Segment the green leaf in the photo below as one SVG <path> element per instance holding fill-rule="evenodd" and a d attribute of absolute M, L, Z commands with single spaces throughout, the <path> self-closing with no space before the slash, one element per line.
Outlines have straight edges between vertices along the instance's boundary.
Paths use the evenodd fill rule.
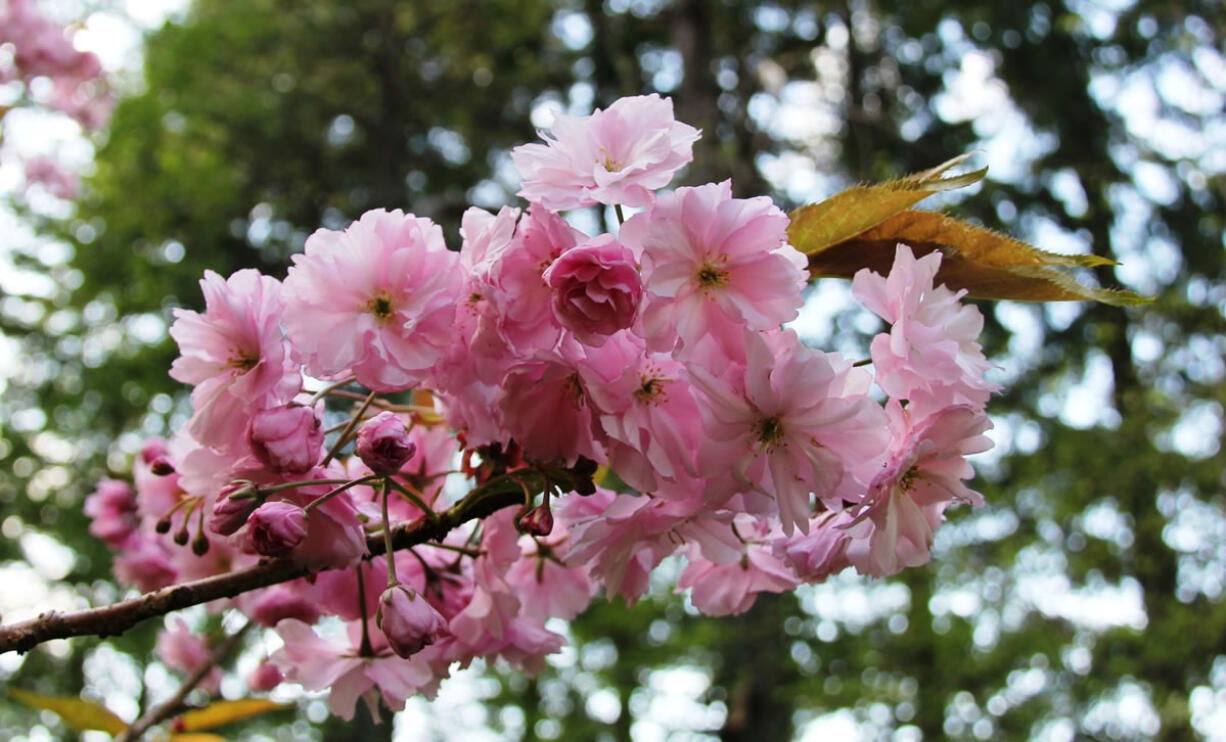
<path fill-rule="evenodd" d="M 1005 235 L 956 220 L 935 212 L 902 211 L 878 225 L 810 257 L 811 275 L 851 278 L 860 269 L 869 268 L 883 274 L 889 273 L 898 243 L 909 245 L 918 257 L 940 249 L 943 255 L 936 281 L 955 289 L 966 289 L 971 297 L 1028 301 L 1096 301 L 1115 306 L 1146 304 L 1153 300 L 1128 291 L 1094 288 L 1079 284 L 1061 268 L 1087 268 L 1115 264 L 1112 260 L 1097 255 L 1063 255 L 1047 252 Z"/>
<path fill-rule="evenodd" d="M 968 186 L 982 179 L 987 172 L 986 168 L 955 176 L 942 177 L 945 172 L 970 158 L 969 153 L 952 159 L 934 168 L 881 184 L 853 186 L 821 202 L 801 207 L 791 213 L 788 231 L 789 242 L 800 251 L 811 256 L 817 255 L 833 246 L 859 235 L 935 193 Z"/>
<path fill-rule="evenodd" d="M 177 731 L 192 732 L 214 728 L 232 722 L 268 712 L 287 708 L 286 704 L 277 703 L 267 699 L 250 698 L 230 701 L 218 701 L 203 708 L 186 712 L 176 720 L 174 727 Z"/>
<path fill-rule="evenodd" d="M 78 730 L 101 730 L 114 736 L 127 728 L 127 724 L 121 719 L 98 702 L 71 696 L 47 696 L 33 693 L 18 689 L 10 689 L 10 695 L 20 702 L 33 708 L 48 710 L 57 714 L 71 727 Z"/>

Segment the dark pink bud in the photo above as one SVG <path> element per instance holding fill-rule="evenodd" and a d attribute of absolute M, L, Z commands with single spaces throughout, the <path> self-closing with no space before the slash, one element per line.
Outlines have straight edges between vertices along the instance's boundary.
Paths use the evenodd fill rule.
<path fill-rule="evenodd" d="M 278 666 L 266 660 L 258 666 L 250 675 L 247 680 L 248 687 L 254 692 L 267 692 L 273 690 L 284 680 L 282 672 Z"/>
<path fill-rule="evenodd" d="M 408 429 L 401 417 L 390 411 L 383 411 L 365 423 L 360 430 L 357 441 L 357 453 L 360 458 L 374 473 L 384 475 L 394 475 L 416 453 L 416 445 L 410 438 Z"/>
<path fill-rule="evenodd" d="M 256 487 L 248 481 L 236 481 L 221 490 L 212 512 L 209 522 L 209 530 L 220 535 L 232 535 L 244 525 L 254 509 L 259 505 Z"/>
<path fill-rule="evenodd" d="M 391 648 L 399 656 L 407 658 L 433 642 L 446 626 L 446 622 L 433 606 L 408 586 L 398 584 L 388 588 L 381 594 L 377 618 L 379 627 L 386 637 Z"/>
<path fill-rule="evenodd" d="M 142 460 L 145 464 L 150 465 L 157 459 L 165 457 L 168 452 L 165 441 L 159 438 L 155 438 L 147 440 L 141 450 L 141 456 Z"/>
<path fill-rule="evenodd" d="M 300 473 L 310 470 L 320 460 L 325 435 L 319 420 L 311 408 L 299 405 L 289 405 L 264 410 L 256 414 L 248 424 L 247 439 L 252 453 L 262 463 L 276 471 Z"/>
<path fill-rule="evenodd" d="M 552 531 L 554 519 L 551 511 L 547 503 L 531 510 L 520 519 L 520 529 L 525 533 L 540 537 L 548 536 Z"/>
<path fill-rule="evenodd" d="M 249 518 L 248 540 L 254 551 L 262 556 L 277 557 L 286 556 L 305 539 L 307 532 L 307 515 L 303 509 L 293 504 L 281 501 L 265 502 L 253 511 Z"/>
<path fill-rule="evenodd" d="M 174 465 L 167 456 L 159 456 L 149 463 L 151 472 L 155 475 L 160 476 L 168 476 L 176 472 Z"/>
<path fill-rule="evenodd" d="M 552 290 L 551 307 L 558 322 L 572 332 L 584 344 L 601 347 L 608 336 L 633 324 L 641 297 L 642 286 L 633 253 L 610 235 L 604 234 L 571 248 L 554 261 L 542 276 Z"/>

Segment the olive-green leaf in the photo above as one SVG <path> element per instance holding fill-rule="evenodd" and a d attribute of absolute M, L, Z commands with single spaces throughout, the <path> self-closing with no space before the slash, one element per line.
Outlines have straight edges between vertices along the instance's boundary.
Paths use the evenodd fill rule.
<path fill-rule="evenodd" d="M 61 717 L 65 723 L 77 730 L 99 730 L 115 736 L 127 728 L 127 724 L 121 719 L 98 702 L 71 696 L 48 696 L 29 692 L 19 689 L 12 689 L 8 692 L 13 698 L 30 707 L 52 711 Z"/>
<path fill-rule="evenodd" d="M 229 701 L 217 701 L 205 707 L 184 713 L 175 721 L 175 729 L 180 732 L 193 732 L 209 729 L 271 711 L 281 710 L 288 706 L 267 699 L 249 698 Z"/>

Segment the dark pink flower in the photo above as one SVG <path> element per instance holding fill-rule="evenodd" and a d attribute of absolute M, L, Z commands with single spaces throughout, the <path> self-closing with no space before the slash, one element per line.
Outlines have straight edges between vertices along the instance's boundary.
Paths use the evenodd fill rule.
<path fill-rule="evenodd" d="M 551 305 L 555 319 L 586 345 L 601 346 L 608 336 L 633 324 L 641 295 L 641 284 L 633 253 L 609 234 L 603 234 L 567 250 L 543 273 L 543 278 L 553 291 Z"/>
<path fill-rule="evenodd" d="M 378 626 L 388 640 L 389 645 L 398 656 L 408 658 L 433 642 L 446 627 L 446 621 L 431 604 L 406 585 L 398 584 L 385 589 L 380 599 L 377 617 Z"/>
<path fill-rule="evenodd" d="M 248 519 L 248 540 L 255 552 L 263 556 L 280 557 L 290 554 L 307 536 L 307 515 L 302 508 L 287 502 L 275 501 L 265 503 L 256 509 Z"/>
<path fill-rule="evenodd" d="M 311 408 L 299 405 L 287 405 L 264 410 L 256 414 L 248 425 L 247 438 L 252 453 L 260 462 L 276 471 L 300 473 L 310 470 L 321 458 L 324 433 L 320 421 Z"/>
<path fill-rule="evenodd" d="M 415 453 L 417 448 L 403 419 L 398 415 L 390 411 L 384 411 L 364 423 L 357 438 L 357 455 L 374 473 L 384 475 L 393 475 L 399 472 L 401 468 Z"/>
<path fill-rule="evenodd" d="M 83 512 L 92 519 L 89 527 L 90 533 L 114 548 L 120 548 L 130 535 L 134 533 L 138 526 L 137 503 L 134 495 L 128 484 L 122 481 L 105 479 L 100 481 L 95 492 L 86 499 Z"/>
<path fill-rule="evenodd" d="M 261 692 L 267 692 L 272 690 L 280 684 L 284 678 L 283 674 L 278 666 L 269 661 L 264 661 L 247 677 L 247 685 L 252 691 Z"/>
<path fill-rule="evenodd" d="M 209 530 L 214 533 L 226 536 L 231 535 L 241 529 L 260 502 L 253 484 L 243 481 L 238 481 L 230 484 L 221 490 L 215 503 L 209 521 Z"/>

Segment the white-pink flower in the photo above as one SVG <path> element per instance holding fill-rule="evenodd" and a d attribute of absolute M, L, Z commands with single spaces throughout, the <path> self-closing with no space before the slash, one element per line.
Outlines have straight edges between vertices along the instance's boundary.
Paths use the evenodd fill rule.
<path fill-rule="evenodd" d="M 175 380 L 196 386 L 191 395 L 195 413 L 185 429 L 199 442 L 218 449 L 245 448 L 243 436 L 249 418 L 261 409 L 286 403 L 296 394 L 301 385 L 301 378 L 284 342 L 279 324 L 283 309 L 280 283 L 251 269 L 244 269 L 224 279 L 212 271 L 205 271 L 201 284 L 206 304 L 205 313 L 175 309 L 176 319 L 169 331 L 180 347 L 181 354 L 171 366 L 170 374 Z"/>
<path fill-rule="evenodd" d="M 457 254 L 446 250 L 441 229 L 431 221 L 398 211 L 371 210 L 342 232 L 320 229 L 307 239 L 304 254 L 295 255 L 284 286 L 287 309 L 284 321 L 294 348 L 312 376 L 331 378 L 350 372 L 366 387 L 383 393 L 408 388 L 422 381 L 455 341 L 453 323 L 456 306 L 463 297 L 463 274 Z"/>
<path fill-rule="evenodd" d="M 668 185 L 676 171 L 692 160 L 692 145 L 702 135 L 698 130 L 674 119 L 672 100 L 654 95 L 620 98 L 605 110 L 597 109 L 591 116 L 581 117 L 558 114 L 548 135 L 540 134 L 547 144 L 526 144 L 513 149 L 511 157 L 524 179 L 519 196 L 556 211 L 580 208 L 598 203 L 643 206 L 651 204 L 652 192 Z"/>
<path fill-rule="evenodd" d="M 1001 388 L 983 375 L 994 366 L 985 357 L 977 339 L 983 328 L 983 318 L 977 308 L 959 303 L 966 290 L 954 292 L 943 285 L 933 286 L 941 261 L 941 252 L 934 251 L 917 260 L 910 247 L 901 244 L 896 247 L 895 260 L 888 276 L 884 277 L 866 268 L 857 272 L 852 283 L 853 295 L 865 306 L 892 325 L 889 334 L 881 333 L 872 340 L 871 353 L 878 385 L 892 397 L 922 402 L 928 412 L 952 404 L 969 404 L 982 410 L 991 393 Z"/>
<path fill-rule="evenodd" d="M 759 331 L 777 327 L 797 316 L 807 276 L 805 257 L 787 243 L 788 217 L 767 198 L 733 199 L 730 181 L 680 189 L 659 199 L 652 208 L 631 218 L 621 229 L 620 240 L 641 256 L 644 291 L 641 313 L 643 334 L 652 350 L 670 352 L 678 345 L 691 345 L 708 335 L 726 348 L 738 348 L 744 329 Z"/>

